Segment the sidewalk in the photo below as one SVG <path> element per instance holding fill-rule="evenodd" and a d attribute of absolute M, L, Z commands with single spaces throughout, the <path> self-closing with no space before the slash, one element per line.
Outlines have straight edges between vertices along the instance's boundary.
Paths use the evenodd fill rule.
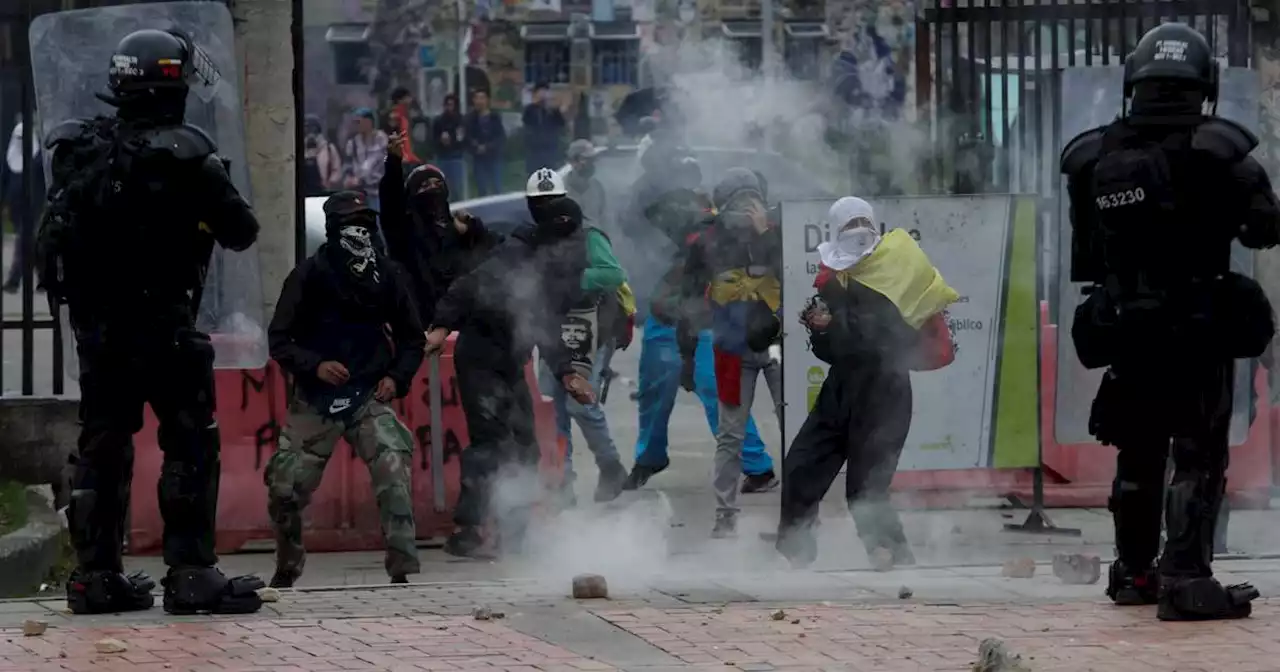
<path fill-rule="evenodd" d="M 1172 625 L 1156 621 L 1153 608 L 1115 608 L 1100 595 L 1104 585 L 1064 586 L 1042 564 L 1033 580 L 1002 579 L 998 567 L 913 569 L 890 572 L 772 572 L 614 590 L 613 600 L 573 601 L 567 597 L 568 581 L 489 581 L 290 591 L 255 615 L 240 617 L 168 617 L 158 608 L 140 614 L 70 617 L 61 601 L 13 601 L 0 603 L 0 670 L 217 670 L 326 671 L 337 670 L 627 670 L 659 672 L 676 669 L 942 671 L 969 671 L 982 639 L 997 636 L 1034 671 L 1272 672 L 1280 667 L 1268 656 L 1280 651 L 1280 600 L 1259 600 L 1252 620 Z M 1280 561 L 1219 562 L 1223 581 L 1254 580 L 1266 593 L 1280 582 Z M 29 617 L 50 622 L 49 631 L 38 637 L 21 637 L 20 624 Z M 96 653 L 95 642 L 108 637 L 122 641 L 128 649 L 120 653 Z M 503 617 L 479 622 L 471 614 L 481 604 Z M 898 600 L 898 586 L 911 586 L 915 596 Z"/>

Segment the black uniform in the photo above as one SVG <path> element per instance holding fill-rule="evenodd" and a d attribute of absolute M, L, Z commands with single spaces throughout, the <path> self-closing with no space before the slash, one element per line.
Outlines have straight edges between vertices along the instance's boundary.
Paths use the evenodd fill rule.
<path fill-rule="evenodd" d="M 1232 399 L 1233 359 L 1261 355 L 1274 331 L 1270 307 L 1256 282 L 1229 271 L 1230 244 L 1234 238 L 1251 248 L 1268 248 L 1280 242 L 1280 205 L 1262 168 L 1248 155 L 1258 142 L 1250 132 L 1227 120 L 1201 114 L 1204 100 L 1217 100 L 1217 67 L 1202 36 L 1183 24 L 1165 24 L 1149 32 L 1126 62 L 1126 97 L 1132 97 L 1131 114 L 1073 139 L 1062 154 L 1062 170 L 1067 176 L 1074 228 L 1072 279 L 1094 284 L 1088 299 L 1078 308 L 1072 334 L 1081 361 L 1090 368 L 1109 367 L 1093 405 L 1089 426 L 1098 440 L 1119 448 L 1117 470 L 1109 507 L 1114 513 L 1119 558 L 1112 568 L 1108 594 L 1119 604 L 1159 603 L 1162 620 L 1247 617 L 1255 590 L 1246 585 L 1224 589 L 1211 576 L 1213 530 L 1224 493 Z M 1162 497 L 1168 535 L 1157 573 L 1151 566 L 1159 549 Z M 1165 470 L 1171 444 L 1175 473 L 1165 493 Z"/>
<path fill-rule="evenodd" d="M 381 226 L 386 240 L 389 256 L 405 267 L 413 281 L 414 293 L 422 324 L 431 324 L 435 306 L 453 281 L 473 269 L 498 241 L 477 217 L 469 217 L 467 231 L 461 234 L 456 230 L 449 206 L 449 191 L 442 172 L 433 165 L 415 167 L 406 180 L 400 158 L 389 154 L 380 187 Z M 434 177 L 441 181 L 440 188 L 431 188 L 427 180 Z"/>
<path fill-rule="evenodd" d="M 536 225 L 518 228 L 473 271 L 454 282 L 437 306 L 432 327 L 459 332 L 453 355 L 471 446 L 462 453 L 461 490 L 455 510 L 455 522 L 459 529 L 450 539 L 445 550 L 458 555 L 472 555 L 481 544 L 479 529 L 488 519 L 492 500 L 497 493 L 506 504 L 495 512 L 505 550 L 514 550 L 521 541 L 533 496 L 526 492 L 513 492 L 529 484 L 515 483 L 535 471 L 540 454 L 534 432 L 532 401 L 523 370 L 535 346 L 557 379 L 575 372 L 560 334 L 560 324 L 581 294 L 580 281 L 588 259 L 581 211 L 571 199 L 561 198 L 535 212 Z M 492 486 L 500 470 L 510 471 L 511 484 L 503 483 L 507 492 L 495 493 Z"/>
<path fill-rule="evenodd" d="M 213 244 L 241 252 L 253 244 L 260 227 L 251 209 L 236 191 L 209 135 L 182 122 L 189 70 L 170 70 L 168 62 L 190 64 L 199 51 L 182 35 L 144 29 L 121 41 L 115 59 L 136 59 L 134 69 L 112 70 L 110 102 L 118 108 L 117 116 L 62 123 L 47 141 L 53 157 L 52 189 L 38 239 L 41 281 L 53 301 L 68 305 L 80 360 L 81 424 L 69 520 L 79 566 L 67 584 L 69 605 L 77 614 L 151 607 L 150 580 L 143 575 L 123 577 L 121 553 L 133 465 L 132 435 L 143 427 L 143 405 L 150 402 L 159 422 L 158 439 L 164 458 L 159 485 L 159 505 L 164 520 L 165 609 L 174 613 L 209 610 L 231 613 L 256 611 L 262 604 L 253 591 L 263 584 L 253 576 L 229 580 L 215 568 L 214 538 L 219 476 L 219 434 L 214 416 L 213 349 L 209 337 L 195 328 L 195 317 Z"/>
<path fill-rule="evenodd" d="M 886 548 L 896 566 L 915 563 L 898 515 L 889 500 L 889 490 L 910 428 L 913 400 L 910 373 L 911 358 L 916 351 L 919 333 L 906 322 L 897 306 L 884 295 L 856 281 L 844 285 L 831 279 L 821 285 L 818 295 L 832 315 L 827 329 L 810 332 L 810 342 L 814 355 L 831 366 L 812 409 L 785 455 L 778 550 L 796 565 L 805 566 L 816 560 L 816 541 L 813 531 L 820 503 L 847 460 L 846 499 L 869 556 Z"/>

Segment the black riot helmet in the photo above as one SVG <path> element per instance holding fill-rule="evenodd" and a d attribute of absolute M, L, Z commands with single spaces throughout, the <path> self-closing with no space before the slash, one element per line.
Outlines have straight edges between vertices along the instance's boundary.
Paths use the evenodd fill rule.
<path fill-rule="evenodd" d="M 1190 87 L 1201 92 L 1207 101 L 1216 102 L 1218 97 L 1219 79 L 1218 65 L 1204 36 L 1192 27 L 1182 23 L 1165 23 L 1150 30 L 1141 39 L 1124 64 L 1124 93 L 1126 98 L 1132 98 L 1136 84 L 1153 81 L 1184 82 Z"/>
<path fill-rule="evenodd" d="M 183 32 L 152 29 L 142 29 L 129 34 L 120 41 L 112 55 L 108 73 L 109 96 L 99 96 L 104 100 L 126 112 L 138 116 L 181 116 L 187 94 L 192 84 L 215 85 L 220 75 L 211 60 Z"/>

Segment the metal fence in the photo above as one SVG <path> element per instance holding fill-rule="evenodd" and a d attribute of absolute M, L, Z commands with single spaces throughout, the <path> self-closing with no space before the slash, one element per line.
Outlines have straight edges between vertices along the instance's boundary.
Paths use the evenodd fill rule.
<path fill-rule="evenodd" d="M 1250 8 L 1248 0 L 945 0 L 936 0 L 918 19 L 916 32 L 917 100 L 934 150 L 923 163 L 928 192 L 973 193 L 989 192 L 1055 194 L 1058 188 L 1057 155 L 1062 144 L 1059 82 L 1063 67 L 1120 65 L 1144 32 L 1164 21 L 1175 20 L 1193 25 L 1205 35 L 1216 55 L 1231 67 L 1248 65 Z"/>

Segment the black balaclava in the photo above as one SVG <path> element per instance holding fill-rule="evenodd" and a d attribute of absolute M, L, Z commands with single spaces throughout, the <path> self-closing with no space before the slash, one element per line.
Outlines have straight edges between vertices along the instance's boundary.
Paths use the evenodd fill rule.
<path fill-rule="evenodd" d="M 537 239 L 539 243 L 549 243 L 569 237 L 582 228 L 584 216 L 580 207 L 572 198 L 560 196 L 558 197 L 540 197 L 530 198 L 530 209 L 535 221 Z M 547 199 L 535 206 L 534 200 Z"/>
<path fill-rule="evenodd" d="M 376 216 L 371 211 L 347 216 L 330 217 L 326 222 L 327 253 L 334 268 L 345 271 L 345 276 L 351 280 L 358 289 L 367 291 L 377 287 L 382 278 L 378 254 L 374 244 L 374 236 L 377 230 Z"/>
<path fill-rule="evenodd" d="M 444 226 L 450 221 L 449 198 L 449 191 L 447 182 L 442 171 L 434 165 L 426 164 L 414 169 L 406 179 L 405 190 L 408 200 L 410 213 L 421 221 L 433 222 L 440 226 Z M 427 186 L 427 180 L 433 177 L 440 180 L 440 186 L 435 188 Z"/>
<path fill-rule="evenodd" d="M 159 126 L 176 125 L 184 122 L 188 88 L 180 88 L 145 90 L 122 95 L 98 94 L 98 98 L 117 108 L 117 117 L 124 121 L 135 122 L 142 126 L 153 125 Z"/>
<path fill-rule="evenodd" d="M 1132 115 L 1144 117 L 1196 117 L 1202 114 L 1205 97 L 1202 87 L 1198 83 L 1184 80 L 1150 80 L 1140 82 L 1135 85 L 1131 106 Z"/>

